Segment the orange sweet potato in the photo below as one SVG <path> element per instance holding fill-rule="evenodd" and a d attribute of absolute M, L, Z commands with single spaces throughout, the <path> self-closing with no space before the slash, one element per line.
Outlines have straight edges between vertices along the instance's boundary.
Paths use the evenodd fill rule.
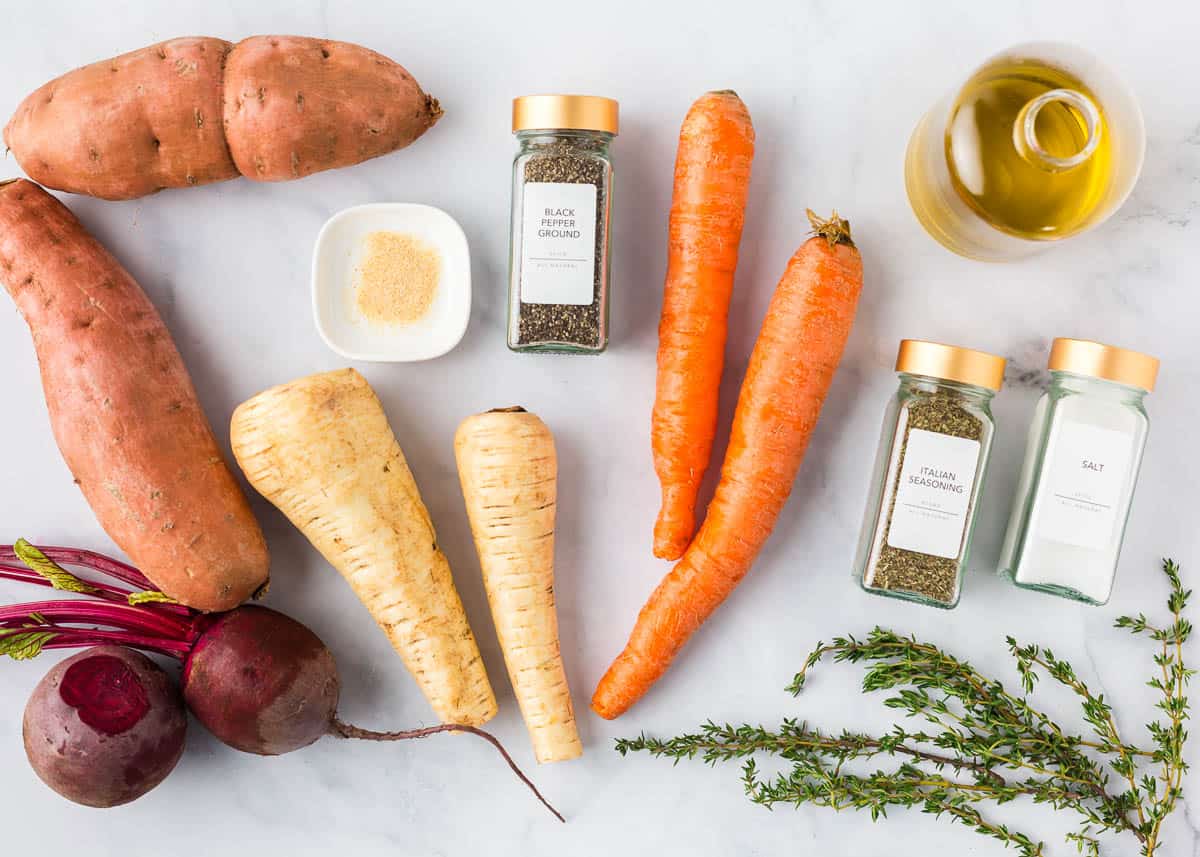
<path fill-rule="evenodd" d="M 442 112 L 436 100 L 425 94 L 404 67 L 371 50 L 349 43 L 292 36 L 255 36 L 239 42 L 230 53 L 225 70 L 224 113 L 226 136 L 236 166 L 244 176 L 261 181 L 279 181 L 299 178 L 318 171 L 347 166 L 408 146 L 436 122 Z"/>
<path fill-rule="evenodd" d="M 0 278 L 29 325 L 35 345 L 53 432 L 70 470 L 104 529 L 159 588 L 191 607 L 209 611 L 228 610 L 249 597 L 267 581 L 269 559 L 263 536 L 244 496 L 230 472 L 198 402 L 191 380 L 166 326 L 139 285 L 59 201 L 31 182 L 16 179 L 0 185 Z"/>
<path fill-rule="evenodd" d="M 408 146 L 436 122 L 443 111 L 400 64 L 365 48 L 342 42 L 292 36 L 254 36 L 234 45 L 216 38 L 177 38 L 72 71 L 42 86 L 23 101 L 4 129 L 4 141 L 29 177 L 51 188 L 109 199 L 130 199 L 167 189 L 230 179 L 240 174 L 263 182 L 299 178 L 317 171 L 351 165 Z"/>
<path fill-rule="evenodd" d="M 232 44 L 218 38 L 177 38 L 77 69 L 40 87 L 23 101 L 4 130 L 5 141 L 31 179 L 50 187 L 107 199 L 127 199 L 147 195 L 164 188 L 185 187 L 230 179 L 239 175 L 224 138 L 222 119 L 222 69 Z"/>

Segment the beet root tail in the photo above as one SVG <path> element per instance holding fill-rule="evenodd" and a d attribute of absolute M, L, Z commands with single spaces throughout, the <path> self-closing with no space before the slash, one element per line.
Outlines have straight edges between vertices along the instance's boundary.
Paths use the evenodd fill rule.
<path fill-rule="evenodd" d="M 365 729 L 343 722 L 335 717 L 331 724 L 330 734 L 340 738 L 376 741 L 393 741 L 425 738 L 436 734 L 448 732 L 466 732 L 480 737 L 496 748 L 515 775 L 520 779 L 546 808 L 561 822 L 565 823 L 565 819 L 541 793 L 536 786 L 515 762 L 499 740 L 489 732 L 474 726 L 462 724 L 447 724 L 402 731 L 384 732 Z"/>

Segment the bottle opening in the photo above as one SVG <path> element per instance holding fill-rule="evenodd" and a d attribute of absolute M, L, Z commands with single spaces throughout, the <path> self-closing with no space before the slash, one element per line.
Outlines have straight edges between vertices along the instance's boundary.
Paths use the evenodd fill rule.
<path fill-rule="evenodd" d="M 1087 161 L 1095 151 L 1100 141 L 1101 121 L 1099 110 L 1092 100 L 1080 92 L 1070 89 L 1055 89 L 1044 93 L 1028 102 L 1017 116 L 1013 127 L 1014 142 L 1019 153 L 1029 162 L 1043 169 L 1056 172 L 1070 169 Z"/>

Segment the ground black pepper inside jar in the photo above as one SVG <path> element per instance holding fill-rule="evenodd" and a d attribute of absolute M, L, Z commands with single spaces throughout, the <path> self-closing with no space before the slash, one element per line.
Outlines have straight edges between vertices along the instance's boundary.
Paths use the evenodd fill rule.
<path fill-rule="evenodd" d="M 514 167 L 508 344 L 513 350 L 600 353 L 608 344 L 609 228 L 612 172 L 609 145 L 617 129 L 617 103 L 609 99 L 590 96 L 528 96 L 514 100 L 513 126 L 521 146 Z"/>

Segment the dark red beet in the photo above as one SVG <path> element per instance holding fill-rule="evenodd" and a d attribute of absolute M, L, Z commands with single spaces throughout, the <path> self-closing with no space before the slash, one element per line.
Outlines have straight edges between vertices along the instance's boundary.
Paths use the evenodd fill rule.
<path fill-rule="evenodd" d="M 263 755 L 279 755 L 305 747 L 330 732 L 338 701 L 340 684 L 333 654 L 311 630 L 287 616 L 264 607 L 244 606 L 228 613 L 217 615 L 203 632 L 184 665 L 183 690 L 185 701 L 198 720 L 223 742 L 243 751 Z"/>
<path fill-rule="evenodd" d="M 184 749 L 187 722 L 183 701 L 165 672 L 143 654 L 123 647 L 106 645 L 90 649 L 58 663 L 36 687 L 25 709 L 23 725 L 24 745 L 31 765 L 42 780 L 62 796 L 86 806 L 109 807 L 133 801 L 160 783 L 174 768 Z"/>

